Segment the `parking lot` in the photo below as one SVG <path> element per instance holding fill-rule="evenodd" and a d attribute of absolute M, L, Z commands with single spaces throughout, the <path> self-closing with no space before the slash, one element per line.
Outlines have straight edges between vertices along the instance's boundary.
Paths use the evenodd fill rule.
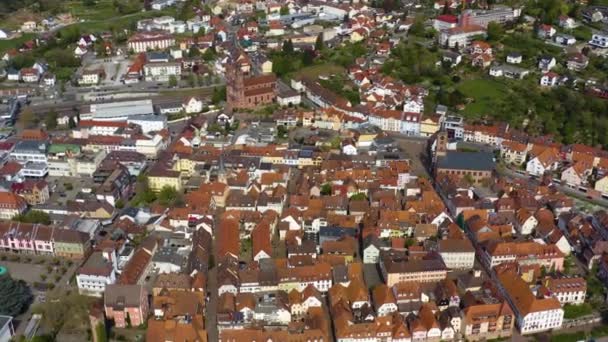
<path fill-rule="evenodd" d="M 64 205 L 68 201 L 74 200 L 80 192 L 90 192 L 94 186 L 92 178 L 57 177 L 48 176 L 46 180 L 49 185 L 49 190 L 51 194 L 51 199 L 47 202 L 59 205 Z"/>
<path fill-rule="evenodd" d="M 80 70 L 88 70 L 103 69 L 105 73 L 106 77 L 102 80 L 101 85 L 106 86 L 122 86 L 121 79 L 128 70 L 130 62 L 131 61 L 122 56 L 109 58 L 97 58 L 91 57 L 83 61 L 83 66 Z"/>

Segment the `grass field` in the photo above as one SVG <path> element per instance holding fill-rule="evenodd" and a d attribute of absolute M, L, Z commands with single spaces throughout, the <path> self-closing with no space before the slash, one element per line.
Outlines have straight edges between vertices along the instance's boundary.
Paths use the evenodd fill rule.
<path fill-rule="evenodd" d="M 27 41 L 33 39 L 35 36 L 35 34 L 27 33 L 19 37 L 14 39 L 8 40 L 0 40 L 0 54 L 2 54 L 8 50 L 12 49 L 13 48 L 18 48 L 22 44 Z"/>
<path fill-rule="evenodd" d="M 492 109 L 496 103 L 506 99 L 509 94 L 508 88 L 503 84 L 493 80 L 485 79 L 475 79 L 462 82 L 457 88 L 457 89 L 467 97 L 473 99 L 472 103 L 467 104 L 464 113 L 470 117 L 478 117 L 492 113 Z"/>
<path fill-rule="evenodd" d="M 290 78 L 305 76 L 313 78 L 317 78 L 318 76 L 323 75 L 340 74 L 345 72 L 345 68 L 337 65 L 331 64 L 320 64 L 304 68 L 288 76 Z"/>

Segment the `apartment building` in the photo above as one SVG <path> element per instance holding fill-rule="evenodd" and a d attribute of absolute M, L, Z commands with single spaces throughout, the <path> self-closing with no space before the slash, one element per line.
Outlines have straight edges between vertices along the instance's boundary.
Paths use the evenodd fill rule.
<path fill-rule="evenodd" d="M 490 241 L 482 247 L 481 255 L 481 259 L 488 267 L 492 268 L 506 262 L 516 262 L 526 265 L 535 264 L 550 270 L 563 271 L 564 255 L 555 244 L 542 244 L 534 241 L 512 242 Z"/>
<path fill-rule="evenodd" d="M 175 62 L 155 62 L 153 63 L 148 63 L 144 65 L 144 76 L 146 81 L 159 82 L 168 82 L 172 76 L 179 80 L 182 72 L 181 63 Z"/>
<path fill-rule="evenodd" d="M 586 279 L 579 277 L 552 277 L 550 276 L 545 278 L 539 291 L 542 291 L 546 296 L 550 296 L 558 299 L 561 305 L 570 304 L 577 305 L 582 304 L 585 302 L 587 286 Z"/>
<path fill-rule="evenodd" d="M 381 258 L 380 264 L 380 269 L 387 286 L 391 287 L 399 282 L 419 282 L 424 283 L 441 281 L 446 278 L 448 269 L 444 263 L 439 257 L 432 259 L 409 259 L 405 256 L 401 256 L 390 255 L 385 253 Z"/>
<path fill-rule="evenodd" d="M 129 38 L 127 42 L 128 49 L 133 51 L 134 53 L 138 53 L 145 52 L 149 50 L 163 50 L 175 45 L 175 38 L 171 35 L 163 33 L 153 32 L 147 32 L 143 33 L 137 33 Z"/>
<path fill-rule="evenodd" d="M 447 268 L 452 269 L 472 269 L 475 262 L 475 250 L 470 240 L 466 239 L 455 239 L 439 240 L 437 250 L 441 256 Z"/>
<path fill-rule="evenodd" d="M 529 286 L 518 274 L 513 271 L 509 271 L 499 275 L 500 288 L 513 309 L 516 317 L 516 324 L 519 330 L 522 335 L 527 335 L 559 328 L 562 326 L 564 312 L 558 299 L 552 297 L 546 298 L 537 298 L 531 290 Z"/>

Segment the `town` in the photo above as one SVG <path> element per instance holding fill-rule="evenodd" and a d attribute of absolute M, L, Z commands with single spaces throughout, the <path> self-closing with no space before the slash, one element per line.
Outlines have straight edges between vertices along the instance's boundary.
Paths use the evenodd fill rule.
<path fill-rule="evenodd" d="M 608 337 L 608 6 L 604 1 L 362 0 L 337 1 L 261 0 L 205 1 L 194 0 L 28 0 L 0 2 L 0 342 L 19 341 L 275 342 L 546 341 L 593 341 Z"/>

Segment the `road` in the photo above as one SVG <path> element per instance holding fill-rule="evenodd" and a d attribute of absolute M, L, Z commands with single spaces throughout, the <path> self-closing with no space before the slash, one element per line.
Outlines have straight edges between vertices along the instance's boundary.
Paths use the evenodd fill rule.
<path fill-rule="evenodd" d="M 586 193 L 571 188 L 566 186 L 560 185 L 553 183 L 553 187 L 569 196 L 573 197 L 604 207 L 608 207 L 608 200 L 602 198 L 598 198 L 592 199 L 588 198 Z M 535 183 L 539 182 L 527 176 L 519 173 L 505 167 L 500 167 L 502 168 L 497 168 L 497 172 L 501 175 L 506 176 L 510 178 L 516 178 L 530 180 Z"/>

